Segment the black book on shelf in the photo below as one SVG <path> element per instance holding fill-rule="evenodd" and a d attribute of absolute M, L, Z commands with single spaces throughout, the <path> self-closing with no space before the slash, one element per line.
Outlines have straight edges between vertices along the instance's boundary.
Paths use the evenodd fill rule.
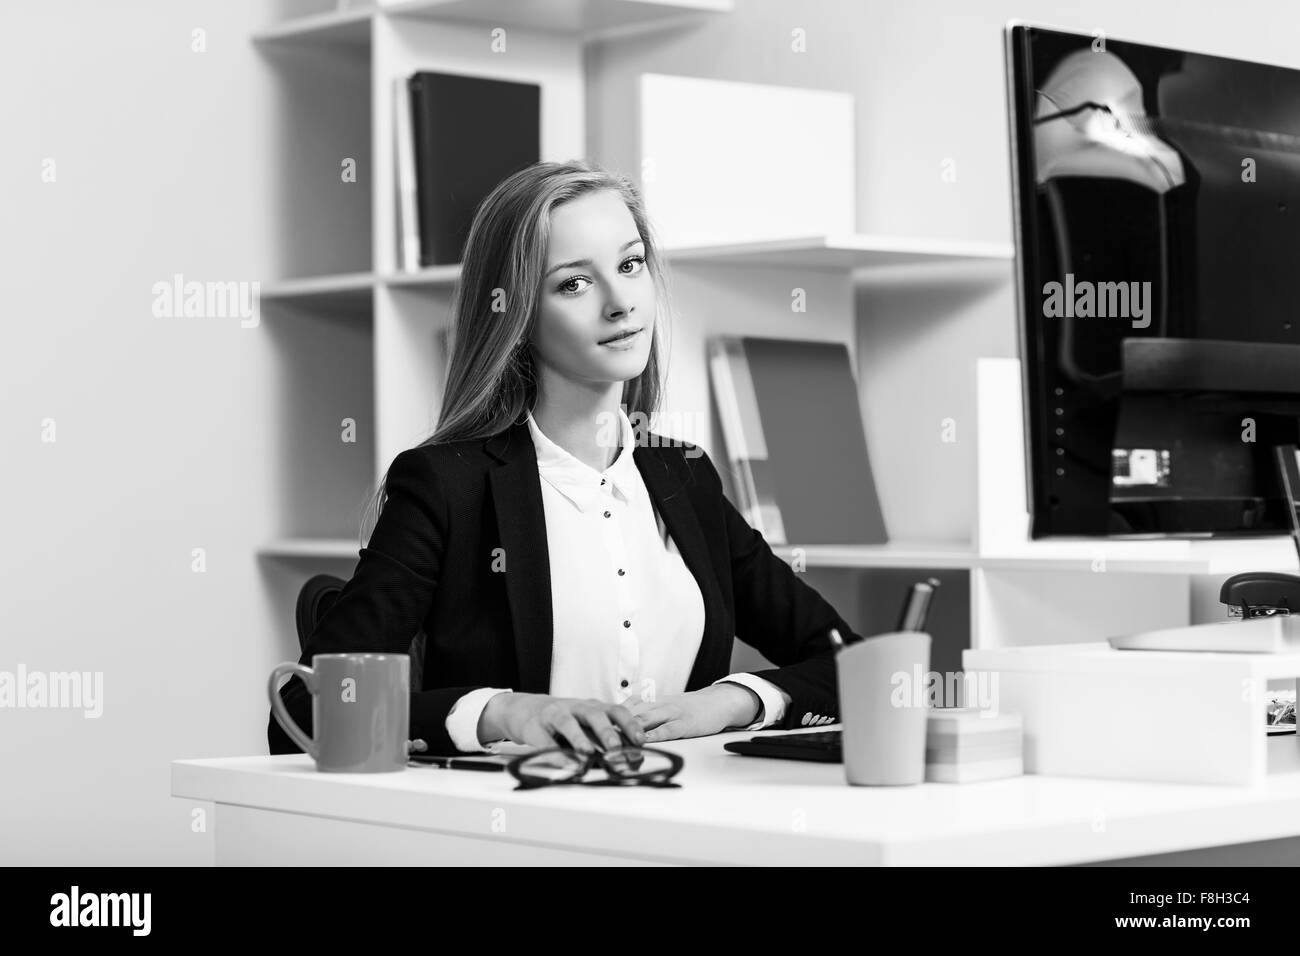
<path fill-rule="evenodd" d="M 459 263 L 476 207 L 499 183 L 513 173 L 540 160 L 540 85 L 471 76 L 422 71 L 409 77 L 416 174 L 416 200 L 421 266 Z"/>

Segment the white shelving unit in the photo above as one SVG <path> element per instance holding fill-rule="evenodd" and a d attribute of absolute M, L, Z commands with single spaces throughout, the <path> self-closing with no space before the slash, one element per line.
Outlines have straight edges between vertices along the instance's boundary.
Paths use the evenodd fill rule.
<path fill-rule="evenodd" d="M 733 0 L 414 0 L 341 13 L 328 9 L 262 30 L 252 38 L 281 81 L 282 238 L 279 261 L 262 287 L 263 321 L 282 342 L 292 413 L 284 422 L 283 520 L 258 555 L 268 560 L 312 563 L 356 561 L 362 507 L 395 455 L 427 438 L 437 420 L 445 357 L 438 353 L 437 332 L 446 328 L 460 267 L 454 263 L 405 273 L 397 267 L 392 98 L 394 80 L 423 68 L 533 82 L 542 86 L 541 157 L 558 161 L 588 154 L 585 45 L 728 14 Z M 1014 251 L 1008 244 L 845 233 L 666 249 L 680 314 L 691 318 L 673 328 L 666 409 L 710 410 L 705 339 L 720 334 L 797 336 L 843 342 L 857 353 L 856 286 L 910 276 L 928 284 L 962 280 L 971 268 L 1007 268 Z M 972 541 L 899 542 L 881 546 L 782 546 L 777 553 L 805 568 L 849 572 L 899 568 L 974 571 L 979 560 Z M 711 422 L 696 412 L 695 424 L 669 433 L 722 451 Z M 796 285 L 807 290 L 808 313 L 791 316 L 788 291 Z M 511 30 L 508 56 L 491 52 L 492 28 Z M 356 160 L 356 183 L 340 182 L 339 165 L 346 157 Z M 356 443 L 339 441 L 343 420 L 355 421 Z"/>

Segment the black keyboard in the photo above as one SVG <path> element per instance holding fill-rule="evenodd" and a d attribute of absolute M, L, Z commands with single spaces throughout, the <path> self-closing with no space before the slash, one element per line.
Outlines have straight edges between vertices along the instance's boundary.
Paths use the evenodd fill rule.
<path fill-rule="evenodd" d="M 742 755 L 827 762 L 842 762 L 842 730 L 837 730 L 822 731 L 761 736 L 742 741 L 734 741 L 723 744 L 725 750 Z"/>

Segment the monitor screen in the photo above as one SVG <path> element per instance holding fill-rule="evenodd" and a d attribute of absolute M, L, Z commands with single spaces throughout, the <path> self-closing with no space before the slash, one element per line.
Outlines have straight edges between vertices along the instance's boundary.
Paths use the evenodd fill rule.
<path fill-rule="evenodd" d="M 1296 280 L 1300 275 L 1300 71 L 1111 39 L 1016 25 L 1007 31 L 1020 322 L 1032 535 L 1174 535 L 1284 533 L 1289 529 L 1272 449 L 1297 440 L 1300 397 L 1300 335 Z M 1277 367 L 1256 377 L 1251 370 L 1268 361 Z"/>

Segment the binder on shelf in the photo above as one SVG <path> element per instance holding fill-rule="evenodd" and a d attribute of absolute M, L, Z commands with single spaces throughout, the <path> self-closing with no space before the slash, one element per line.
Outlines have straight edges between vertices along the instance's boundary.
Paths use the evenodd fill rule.
<path fill-rule="evenodd" d="M 739 510 L 770 544 L 882 544 L 888 541 L 869 459 L 857 388 L 845 345 L 835 343 L 743 337 L 721 337 L 710 340 L 710 373 L 729 463 L 735 481 Z"/>
<path fill-rule="evenodd" d="M 396 203 L 397 247 L 397 260 L 402 271 L 417 271 L 420 267 L 420 241 L 417 208 L 415 151 L 412 124 L 412 108 L 408 77 L 397 77 L 394 81 L 395 178 L 397 187 Z"/>
<path fill-rule="evenodd" d="M 752 527 L 764 534 L 771 544 L 785 542 L 780 512 L 776 504 L 761 425 L 757 416 L 757 402 L 740 338 L 722 337 L 710 341 L 709 367 L 738 508 Z"/>
<path fill-rule="evenodd" d="M 415 209 L 418 226 L 419 255 L 408 257 L 423 267 L 459 263 L 476 207 L 503 179 L 540 159 L 540 85 L 446 73 L 420 71 L 409 78 L 411 131 L 414 144 Z M 409 261 L 404 249 L 402 262 Z"/>

